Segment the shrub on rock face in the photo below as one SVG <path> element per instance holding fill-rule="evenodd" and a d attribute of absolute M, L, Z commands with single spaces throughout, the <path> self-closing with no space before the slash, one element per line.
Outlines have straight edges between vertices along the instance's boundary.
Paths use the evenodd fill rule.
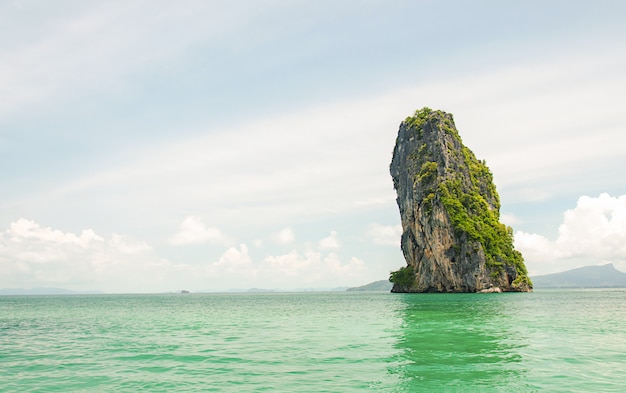
<path fill-rule="evenodd" d="M 394 284 L 394 288 L 401 288 L 401 291 L 409 291 L 413 285 L 415 280 L 415 274 L 412 266 L 408 265 L 408 266 L 403 267 L 396 271 L 390 273 L 389 281 Z"/>

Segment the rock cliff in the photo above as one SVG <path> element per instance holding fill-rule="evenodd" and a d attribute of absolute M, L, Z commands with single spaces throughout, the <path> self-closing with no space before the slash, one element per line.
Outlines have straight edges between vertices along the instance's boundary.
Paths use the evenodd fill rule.
<path fill-rule="evenodd" d="M 424 108 L 401 122 L 390 168 L 400 212 L 403 232 L 400 244 L 408 266 L 391 273 L 390 279 L 394 284 L 392 292 L 484 292 L 531 291 L 532 287 L 521 253 L 514 249 L 512 229 L 499 222 L 500 201 L 493 182 L 493 177 L 485 162 L 477 159 L 470 149 L 464 146 L 454 123 L 452 115 L 444 112 Z"/>

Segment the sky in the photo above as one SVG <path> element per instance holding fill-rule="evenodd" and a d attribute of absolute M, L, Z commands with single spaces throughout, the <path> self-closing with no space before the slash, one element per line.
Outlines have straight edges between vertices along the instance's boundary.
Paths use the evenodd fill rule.
<path fill-rule="evenodd" d="M 121 293 L 208 291 L 254 288 L 290 290 L 355 286 L 382 279 L 405 264 L 399 245 L 401 228 L 389 167 L 399 123 L 424 105 L 453 114 L 463 142 L 491 167 L 502 204 L 501 219 L 515 230 L 515 245 L 523 254 L 531 276 L 609 263 L 626 272 L 626 48 L 626 3 L 622 1 L 386 1 L 164 1 L 0 0 L 0 288 L 53 287 Z"/>

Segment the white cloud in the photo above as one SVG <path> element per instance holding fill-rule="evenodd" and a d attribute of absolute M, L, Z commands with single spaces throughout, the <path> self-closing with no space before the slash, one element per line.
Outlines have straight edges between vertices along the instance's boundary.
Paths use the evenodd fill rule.
<path fill-rule="evenodd" d="M 294 250 L 287 254 L 272 256 L 268 256 L 263 260 L 264 267 L 268 272 L 270 271 L 274 274 L 282 276 L 291 277 L 299 275 L 304 271 L 310 269 L 311 265 L 315 264 L 319 264 L 321 254 L 315 252 L 309 251 L 302 255 L 295 250 Z"/>
<path fill-rule="evenodd" d="M 42 227 L 34 221 L 21 218 L 11 224 L 8 230 L 1 234 L 4 245 L 3 249 L 5 260 L 3 264 L 5 268 L 11 269 L 11 264 L 15 263 L 19 265 L 19 270 L 32 272 L 40 277 L 44 277 L 46 268 L 50 264 L 62 260 L 67 254 L 86 255 L 90 249 L 101 249 L 107 245 L 104 239 L 89 229 L 84 231 L 79 235 L 64 232 L 47 227 Z M 55 272 L 51 272 L 50 278 L 55 279 Z"/>
<path fill-rule="evenodd" d="M 294 250 L 287 254 L 268 256 L 262 261 L 260 276 L 264 277 L 264 282 L 274 283 L 279 282 L 288 283 L 288 289 L 311 286 L 328 287 L 339 286 L 348 282 L 362 281 L 366 280 L 368 270 L 362 260 L 353 257 L 347 262 L 342 262 L 340 257 L 332 252 L 325 254 L 312 250 L 308 250 L 302 253 Z"/>
<path fill-rule="evenodd" d="M 525 259 L 525 262 L 531 274 L 535 271 L 535 274 L 542 274 L 546 273 L 546 269 L 551 270 L 545 264 L 554 263 L 560 257 L 557 252 L 552 242 L 546 237 L 539 234 L 529 233 L 519 231 L 515 233 L 515 248 L 521 251 Z"/>
<path fill-rule="evenodd" d="M 586 265 L 594 265 L 612 262 L 621 270 L 626 271 L 626 195 L 614 197 L 604 193 L 597 197 L 581 196 L 578 200 L 576 208 L 565 211 L 563 221 L 559 228 L 557 240 L 551 240 L 541 235 L 521 232 L 515 233 L 515 244 L 525 257 L 527 265 L 531 274 L 545 274 L 574 268 Z"/>
<path fill-rule="evenodd" d="M 183 245 L 209 243 L 218 244 L 227 244 L 229 241 L 227 237 L 216 227 L 207 227 L 199 217 L 189 216 L 181 224 L 178 232 L 169 238 L 169 243 L 173 245 Z"/>
<path fill-rule="evenodd" d="M 108 292 L 159 292 L 182 289 L 201 290 L 220 290 L 257 287 L 284 289 L 311 288 L 326 288 L 348 285 L 359 285 L 376 279 L 380 276 L 379 267 L 368 267 L 362 259 L 355 257 L 344 258 L 336 252 L 338 245 L 335 231 L 313 248 L 310 243 L 304 251 L 294 249 L 288 253 L 267 255 L 254 259 L 246 244 L 228 247 L 217 259 L 191 263 L 175 263 L 159 256 L 149 244 L 121 234 L 102 236 L 88 229 L 76 234 L 42 226 L 33 221 L 19 219 L 9 225 L 7 230 L 0 232 L 0 287 L 59 287 L 78 290 L 102 290 Z M 284 239 L 293 241 L 292 231 L 286 228 Z"/>
<path fill-rule="evenodd" d="M 351 257 L 348 263 L 342 263 L 339 256 L 334 253 L 329 253 L 324 259 L 324 265 L 326 270 L 331 274 L 339 276 L 355 276 L 360 274 L 366 269 L 364 261 L 360 259 L 355 257 Z"/>
<path fill-rule="evenodd" d="M 33 221 L 21 218 L 10 224 L 8 229 L 0 233 L 0 287 L 19 287 L 56 286 L 72 289 L 97 289 L 115 292 L 120 291 L 136 292 L 162 290 L 166 278 L 170 279 L 185 266 L 176 266 L 163 259 L 156 256 L 149 245 L 123 235 L 113 234 L 109 237 L 99 236 L 93 230 L 87 229 L 78 234 L 42 226 Z"/>
<path fill-rule="evenodd" d="M 10 224 L 10 228 L 5 233 L 9 240 L 20 243 L 27 240 L 42 244 L 46 243 L 57 244 L 62 244 L 78 246 L 81 248 L 86 248 L 93 242 L 100 242 L 104 240 L 95 234 L 91 229 L 85 230 L 79 235 L 71 233 L 64 233 L 58 230 L 54 230 L 50 228 L 42 228 L 38 223 L 22 218 Z"/>
<path fill-rule="evenodd" d="M 585 196 L 579 198 L 576 208 L 565 211 L 563 224 L 559 228 L 559 236 L 556 242 L 558 249 L 568 256 L 581 256 L 597 258 L 626 260 L 626 194 L 615 198 L 605 193 L 596 198 Z"/>
<path fill-rule="evenodd" d="M 337 232 L 333 230 L 328 237 L 326 237 L 320 240 L 318 245 L 321 250 L 335 250 L 340 248 L 340 244 L 338 239 L 337 236 Z"/>
<path fill-rule="evenodd" d="M 366 234 L 375 244 L 392 246 L 399 247 L 401 241 L 402 231 L 402 227 L 400 224 L 394 225 L 382 225 L 377 223 L 369 224 Z"/>
<path fill-rule="evenodd" d="M 272 235 L 271 237 L 274 242 L 281 245 L 285 245 L 292 244 L 295 240 L 295 235 L 293 231 L 290 227 L 287 227 L 273 234 Z"/>
<path fill-rule="evenodd" d="M 210 270 L 214 273 L 219 273 L 223 272 L 230 273 L 234 272 L 241 273 L 245 270 L 246 272 L 250 272 L 251 268 L 252 260 L 248 253 L 248 247 L 244 244 L 240 244 L 239 248 L 233 247 L 228 248 L 220 257 L 217 261 L 212 264 Z"/>
<path fill-rule="evenodd" d="M 303 251 L 293 250 L 287 253 L 281 254 L 267 255 L 260 259 L 252 258 L 246 245 L 242 244 L 238 247 L 231 247 L 222 254 L 219 259 L 208 266 L 206 271 L 209 278 L 204 289 L 215 290 L 254 288 L 288 289 L 311 288 L 328 288 L 346 285 L 355 285 L 373 280 L 373 273 L 360 258 L 352 257 L 346 261 L 334 252 L 324 252 L 309 248 Z"/>

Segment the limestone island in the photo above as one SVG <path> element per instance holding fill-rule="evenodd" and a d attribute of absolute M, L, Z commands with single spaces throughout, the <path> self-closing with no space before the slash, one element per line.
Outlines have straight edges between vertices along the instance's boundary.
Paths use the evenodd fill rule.
<path fill-rule="evenodd" d="M 404 120 L 400 125 L 390 168 L 401 218 L 402 227 L 401 248 L 408 265 L 390 274 L 390 280 L 393 284 L 392 292 L 532 292 L 532 285 L 521 253 L 513 248 L 513 230 L 500 222 L 500 201 L 493 181 L 493 177 L 484 160 L 478 160 L 470 149 L 464 145 L 454 123 L 453 116 L 442 111 L 423 108 Z"/>

